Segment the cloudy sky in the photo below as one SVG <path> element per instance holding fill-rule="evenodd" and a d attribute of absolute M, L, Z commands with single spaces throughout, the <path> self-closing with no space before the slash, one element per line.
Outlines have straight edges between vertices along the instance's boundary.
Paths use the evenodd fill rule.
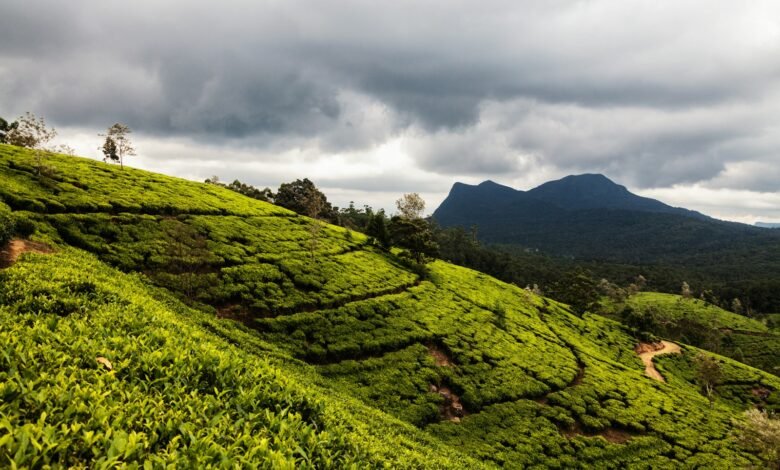
<path fill-rule="evenodd" d="M 127 163 L 196 180 L 213 175 L 274 188 L 282 182 L 309 176 L 339 206 L 352 200 L 390 209 L 400 193 L 421 192 L 433 211 L 455 181 L 476 183 L 488 178 L 523 190 L 570 173 L 601 172 L 636 192 L 727 219 L 780 221 L 780 1 L 559 1 L 405 1 L 156 1 L 16 0 L 4 2 L 0 19 L 0 117 L 13 118 L 28 110 L 44 117 L 59 130 L 60 140 L 84 155 L 98 158 L 99 132 L 118 120 L 131 126 L 139 155 Z"/>

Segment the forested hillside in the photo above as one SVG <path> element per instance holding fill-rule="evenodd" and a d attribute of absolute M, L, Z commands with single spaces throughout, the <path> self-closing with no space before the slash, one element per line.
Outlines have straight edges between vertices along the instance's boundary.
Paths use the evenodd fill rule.
<path fill-rule="evenodd" d="M 362 234 L 316 221 L 223 188 L 67 156 L 47 154 L 41 164 L 30 151 L 0 144 L 0 267 L 0 338 L 0 463 L 22 467 L 139 464 L 201 466 L 453 468 L 508 467 L 590 468 L 763 467 L 770 457 L 742 438 L 745 409 L 780 409 L 780 378 L 682 343 L 680 352 L 655 356 L 661 380 L 647 376 L 632 331 L 615 321 L 591 314 L 577 315 L 569 307 L 477 272 L 436 260 L 423 267 L 394 249 L 386 251 Z M 703 354 L 716 365 L 720 374 L 706 397 L 697 367 Z"/>
<path fill-rule="evenodd" d="M 433 214 L 434 220 L 443 227 L 458 227 L 473 231 L 484 246 L 497 246 L 521 259 L 531 253 L 549 257 L 541 260 L 549 270 L 575 263 L 615 282 L 621 282 L 643 273 L 655 288 L 671 293 L 678 293 L 681 282 L 688 281 L 700 292 L 710 290 L 725 299 L 741 298 L 754 309 L 768 314 L 780 308 L 780 231 L 712 219 L 696 212 L 671 207 L 658 201 L 634 195 L 601 175 L 579 175 L 548 183 L 528 191 L 520 191 L 488 181 L 476 186 L 456 183 L 448 196 Z"/>

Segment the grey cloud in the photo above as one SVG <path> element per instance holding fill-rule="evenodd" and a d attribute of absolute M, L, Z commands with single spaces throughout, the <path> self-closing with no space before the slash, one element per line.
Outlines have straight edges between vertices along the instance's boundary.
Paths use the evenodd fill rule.
<path fill-rule="evenodd" d="M 776 31 L 780 8 L 776 2 L 680 1 L 672 7 L 637 0 L 557 1 L 546 0 L 473 2 L 464 0 L 373 2 L 346 0 L 327 2 L 197 2 L 140 0 L 132 3 L 34 0 L 7 2 L 0 17 L 0 110 L 9 118 L 28 110 L 43 114 L 56 125 L 100 129 L 116 121 L 124 121 L 142 134 L 157 137 L 171 136 L 217 147 L 250 149 L 236 157 L 246 161 L 293 149 L 327 153 L 367 151 L 398 137 L 421 170 L 448 177 L 476 175 L 516 177 L 542 166 L 549 172 L 602 171 L 624 183 L 643 188 L 709 181 L 712 187 L 772 188 L 764 174 L 775 168 L 780 109 L 780 43 Z M 337 183 L 363 187 L 359 179 Z"/>

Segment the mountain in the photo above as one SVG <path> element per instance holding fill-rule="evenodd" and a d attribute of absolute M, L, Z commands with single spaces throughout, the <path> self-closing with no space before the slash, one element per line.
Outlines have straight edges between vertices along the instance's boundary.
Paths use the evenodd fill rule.
<path fill-rule="evenodd" d="M 422 268 L 393 252 L 378 248 L 362 234 L 315 221 L 220 187 L 64 155 L 46 154 L 41 162 L 32 151 L 0 144 L 0 407 L 3 417 L 0 458 L 8 467 L 62 467 L 465 468 L 586 468 L 767 467 L 767 459 L 730 434 L 743 432 L 745 411 L 756 406 L 780 410 L 780 378 L 683 343 L 651 360 L 651 344 L 640 345 L 623 325 L 596 315 L 574 315 L 569 307 L 471 270 L 435 260 Z M 719 363 L 722 376 L 710 403 L 694 379 L 700 353 Z"/>
<path fill-rule="evenodd" d="M 780 228 L 780 223 L 773 223 L 761 222 L 757 222 L 756 221 L 755 226 L 763 228 Z"/>
<path fill-rule="evenodd" d="M 528 191 L 520 191 L 488 181 L 475 186 L 456 183 L 448 196 L 433 214 L 434 220 L 443 227 L 459 226 L 466 228 L 476 226 L 479 239 L 485 243 L 513 246 L 519 249 L 536 250 L 555 255 L 585 259 L 596 259 L 627 263 L 686 262 L 693 257 L 711 257 L 722 252 L 728 260 L 741 257 L 744 251 L 763 266 L 769 261 L 776 262 L 780 275 L 780 233 L 767 231 L 751 226 L 712 219 L 697 212 L 669 206 L 659 201 L 635 195 L 602 175 L 587 174 L 567 177 L 547 183 Z M 697 264 L 710 262 L 697 258 Z"/>

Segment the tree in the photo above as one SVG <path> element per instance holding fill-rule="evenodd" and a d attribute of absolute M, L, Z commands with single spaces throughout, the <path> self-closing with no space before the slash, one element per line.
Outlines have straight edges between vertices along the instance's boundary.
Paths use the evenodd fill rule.
<path fill-rule="evenodd" d="M 327 200 L 326 196 L 315 186 L 313 182 L 306 178 L 302 180 L 300 179 L 290 183 L 283 183 L 279 188 L 274 199 L 274 204 L 284 207 L 302 215 L 313 216 L 331 221 L 335 219 L 332 206 Z M 320 208 L 318 214 L 312 214 L 312 207 Z"/>
<path fill-rule="evenodd" d="M 566 273 L 562 279 L 554 283 L 550 293 L 550 297 L 570 305 L 575 313 L 581 316 L 587 311 L 593 311 L 597 305 L 600 295 L 597 282 L 591 278 L 589 274 L 579 268 L 573 271 Z"/>
<path fill-rule="evenodd" d="M 744 309 L 742 303 L 739 299 L 740 298 L 734 298 L 731 305 L 731 309 L 734 313 L 738 314 L 742 314 L 744 313 Z"/>
<path fill-rule="evenodd" d="M 37 117 L 33 113 L 27 112 L 13 123 L 6 126 L 7 130 L 5 131 L 4 138 L 5 143 L 37 150 L 40 151 L 44 150 L 47 143 L 57 136 L 57 131 L 53 128 L 48 128 L 43 117 Z"/>
<path fill-rule="evenodd" d="M 119 157 L 116 142 L 112 138 L 107 136 L 104 143 L 102 147 L 102 151 L 104 155 L 103 162 L 115 161 L 119 161 Z"/>
<path fill-rule="evenodd" d="M 365 233 L 379 244 L 383 248 L 389 248 L 390 244 L 390 236 L 386 222 L 386 217 L 384 210 L 380 210 L 374 214 L 369 214 L 370 218 L 366 227 Z"/>
<path fill-rule="evenodd" d="M 399 216 L 394 216 L 391 220 L 388 228 L 392 244 L 406 249 L 411 258 L 420 265 L 428 258 L 432 258 L 438 255 L 438 247 L 432 230 L 428 222 L 420 218 L 416 218 L 410 219 Z"/>
<path fill-rule="evenodd" d="M 404 195 L 395 202 L 400 216 L 406 219 L 420 219 L 425 208 L 425 202 L 418 193 L 409 193 Z"/>
<path fill-rule="evenodd" d="M 756 409 L 752 409 L 745 412 L 745 420 L 735 420 L 737 431 L 736 437 L 738 442 L 743 446 L 755 452 L 768 462 L 769 468 L 780 469 L 780 419 L 769 415 L 766 411 L 760 411 Z"/>
<path fill-rule="evenodd" d="M 124 157 L 136 155 L 135 150 L 128 136 L 133 133 L 127 125 L 120 123 L 116 123 L 109 127 L 106 134 L 98 134 L 102 137 L 107 137 L 102 149 L 106 158 L 114 161 L 118 160 L 122 169 Z M 106 154 L 106 145 L 115 147 L 115 152 L 110 155 Z M 109 144 L 110 140 L 114 144 Z"/>
<path fill-rule="evenodd" d="M 687 299 L 691 298 L 693 294 L 691 289 L 688 283 L 684 281 L 683 280 L 681 287 L 681 295 L 682 297 Z"/>
<path fill-rule="evenodd" d="M 700 385 L 702 392 L 708 399 L 712 406 L 714 403 L 714 398 L 715 386 L 720 382 L 721 376 L 721 371 L 720 366 L 717 360 L 711 356 L 700 352 L 694 359 L 695 368 L 695 376 L 696 382 Z"/>

